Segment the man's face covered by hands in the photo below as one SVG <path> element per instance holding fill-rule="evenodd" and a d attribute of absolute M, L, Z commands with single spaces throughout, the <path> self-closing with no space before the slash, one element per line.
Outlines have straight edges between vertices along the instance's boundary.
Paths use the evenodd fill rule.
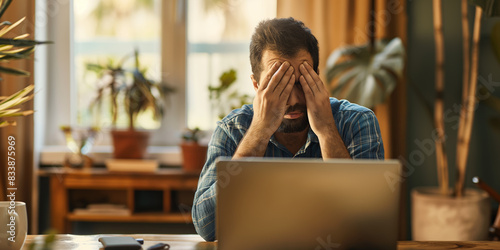
<path fill-rule="evenodd" d="M 299 132 L 303 131 L 309 127 L 309 123 L 308 119 L 306 101 L 302 87 L 299 81 L 300 74 L 299 67 L 302 63 L 306 62 L 312 65 L 313 61 L 311 55 L 306 50 L 301 49 L 291 58 L 281 56 L 277 52 L 270 50 L 264 50 L 262 57 L 262 63 L 263 69 L 259 78 L 260 82 L 264 80 L 266 74 L 274 74 L 282 67 L 285 71 L 287 67 L 292 69 L 296 77 L 295 83 L 286 104 L 286 110 L 282 122 L 276 132 L 291 133 Z M 276 64 L 281 64 L 280 67 L 276 67 Z"/>

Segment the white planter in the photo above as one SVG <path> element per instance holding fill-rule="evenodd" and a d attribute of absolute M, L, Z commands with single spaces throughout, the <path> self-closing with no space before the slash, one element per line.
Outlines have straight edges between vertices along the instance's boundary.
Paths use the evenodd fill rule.
<path fill-rule="evenodd" d="M 488 230 L 490 226 L 490 221 L 491 211 L 489 197 L 487 193 L 481 190 L 471 189 L 467 189 L 464 197 L 458 198 L 440 194 L 437 187 L 420 187 L 412 190 L 412 240 L 419 241 L 465 241 L 486 240 L 488 235 Z"/>

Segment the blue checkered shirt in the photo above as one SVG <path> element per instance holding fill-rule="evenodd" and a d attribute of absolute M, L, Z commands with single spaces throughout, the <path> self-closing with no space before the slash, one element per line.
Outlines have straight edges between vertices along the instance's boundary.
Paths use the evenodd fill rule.
<path fill-rule="evenodd" d="M 235 110 L 218 122 L 209 144 L 206 162 L 200 176 L 192 210 L 192 217 L 195 228 L 199 235 L 208 241 L 214 241 L 216 237 L 215 227 L 216 187 L 216 171 L 215 160 L 221 156 L 233 156 L 240 142 L 243 138 L 251 123 L 253 116 L 253 105 L 245 105 L 241 108 Z M 384 148 L 377 118 L 371 110 L 344 100 L 338 100 L 330 97 L 331 108 L 337 128 L 350 155 L 354 159 L 364 158 L 369 159 L 384 159 Z M 318 137 L 309 129 L 306 142 L 298 152 L 294 155 L 282 145 L 272 136 L 269 142 L 264 157 L 317 158 L 322 158 Z"/>

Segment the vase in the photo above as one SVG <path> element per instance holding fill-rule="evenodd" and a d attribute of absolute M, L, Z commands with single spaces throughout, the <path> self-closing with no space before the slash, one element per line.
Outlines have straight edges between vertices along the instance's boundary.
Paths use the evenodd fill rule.
<path fill-rule="evenodd" d="M 142 159 L 146 157 L 150 134 L 149 131 L 127 130 L 112 130 L 111 132 L 113 140 L 113 159 Z"/>
<path fill-rule="evenodd" d="M 183 164 L 183 170 L 187 172 L 201 172 L 206 160 L 207 152 L 208 147 L 207 146 L 192 142 L 185 142 L 181 144 Z"/>
<path fill-rule="evenodd" d="M 491 213 L 490 203 L 488 194 L 482 190 L 470 189 L 466 189 L 465 193 L 463 197 L 454 197 L 451 195 L 442 195 L 437 187 L 420 187 L 412 190 L 412 240 L 417 241 L 472 241 L 487 240 Z"/>

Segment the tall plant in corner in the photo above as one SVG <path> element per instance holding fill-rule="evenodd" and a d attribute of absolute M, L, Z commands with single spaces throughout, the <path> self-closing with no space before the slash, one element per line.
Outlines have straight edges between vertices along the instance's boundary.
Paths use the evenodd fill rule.
<path fill-rule="evenodd" d="M 465 190 L 465 180 L 470 141 L 475 111 L 475 106 L 478 101 L 476 96 L 477 88 L 479 47 L 481 27 L 481 20 L 484 12 L 491 17 L 500 15 L 500 4 L 498 0 L 462 0 L 461 4 L 462 18 L 463 54 L 463 76 L 461 104 L 458 133 L 457 137 L 456 160 L 457 175 L 453 194 L 459 197 L 463 197 Z M 434 124 L 438 134 L 438 140 L 436 140 L 436 153 L 439 185 L 442 194 L 449 194 L 448 165 L 448 161 L 445 149 L 444 106 L 444 49 L 442 29 L 442 15 L 441 0 L 433 0 L 434 33 L 435 37 L 436 53 L 436 95 L 434 109 Z M 475 17 L 473 26 L 472 47 L 472 51 L 470 51 L 470 39 L 468 21 L 468 3 L 475 5 Z"/>
<path fill-rule="evenodd" d="M 34 49 L 37 44 L 50 43 L 26 39 L 24 39 L 30 35 L 27 33 L 13 37 L 7 37 L 6 35 L 13 29 L 24 21 L 25 17 L 12 24 L 10 21 L 4 21 L 0 23 L 0 62 L 7 62 L 11 60 L 25 59 L 33 53 Z M 32 84 L 9 96 L 1 96 L 0 99 L 0 119 L 0 127 L 11 126 L 15 126 L 16 122 L 3 120 L 5 117 L 24 116 L 32 114 L 33 110 L 22 110 L 18 106 L 32 99 L 34 86 Z M 1 66 L 0 67 L 0 73 L 10 74 L 22 76 L 30 76 L 29 72 L 23 70 Z M 12 1 L 13 0 L 0 0 L 0 19 Z"/>

